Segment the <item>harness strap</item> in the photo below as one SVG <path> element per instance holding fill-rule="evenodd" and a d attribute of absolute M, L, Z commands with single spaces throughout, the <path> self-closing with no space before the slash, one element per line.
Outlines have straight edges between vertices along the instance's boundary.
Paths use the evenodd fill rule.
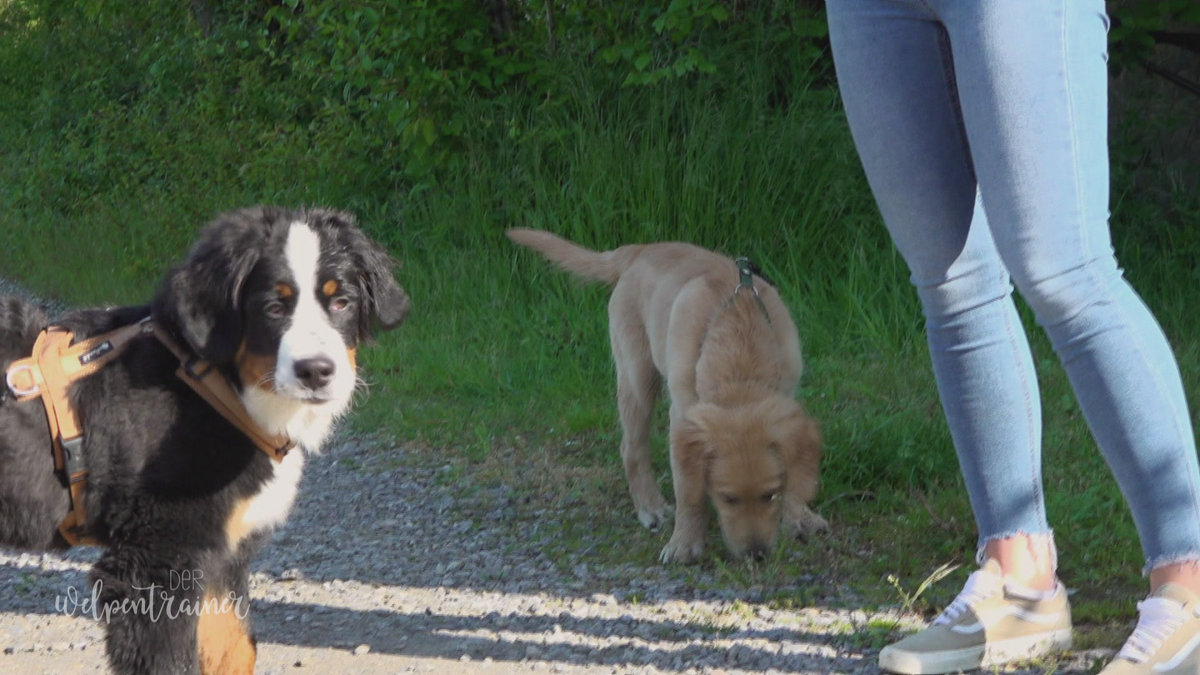
<path fill-rule="evenodd" d="M 756 266 L 746 257 L 740 257 L 734 260 L 739 272 L 739 282 L 727 304 L 732 304 L 738 293 L 744 288 L 753 293 L 757 305 L 767 323 L 771 325 L 771 319 L 766 307 L 753 280 L 754 273 L 763 276 Z"/>
<path fill-rule="evenodd" d="M 5 384 L 17 401 L 27 401 L 41 397 L 46 413 L 51 436 L 55 470 L 64 476 L 68 484 L 71 510 L 60 524 L 59 531 L 70 545 L 101 545 L 99 541 L 85 531 L 86 517 L 84 500 L 88 471 L 83 460 L 83 434 L 81 421 L 68 396 L 69 385 L 93 374 L 118 356 L 135 338 L 151 333 L 180 360 L 176 375 L 185 382 L 211 406 L 244 434 L 274 462 L 279 462 L 294 445 L 286 436 L 265 434 L 249 416 L 237 395 L 224 377 L 210 364 L 187 353 L 148 317 L 140 322 L 73 344 L 74 334 L 61 326 L 48 326 L 38 335 L 31 356 L 12 362 L 5 372 Z"/>
<path fill-rule="evenodd" d="M 82 457 L 83 441 L 82 427 L 77 413 L 68 400 L 68 388 L 70 384 L 94 373 L 120 354 L 127 345 L 146 329 L 140 322 L 72 345 L 73 333 L 59 326 L 48 327 L 39 334 L 30 357 L 13 362 L 6 371 L 6 384 L 18 401 L 42 398 L 50 430 L 55 470 L 62 473 L 68 482 L 71 510 L 60 524 L 59 531 L 70 545 L 94 545 L 99 543 L 85 531 L 86 519 L 84 497 L 88 473 Z"/>
<path fill-rule="evenodd" d="M 250 417 L 241 400 L 223 375 L 209 363 L 187 353 L 160 327 L 153 325 L 152 330 L 155 337 L 179 359 L 180 364 L 175 374 L 186 383 L 212 407 L 247 436 L 252 442 L 274 462 L 280 462 L 295 445 L 286 435 L 265 433 Z"/>

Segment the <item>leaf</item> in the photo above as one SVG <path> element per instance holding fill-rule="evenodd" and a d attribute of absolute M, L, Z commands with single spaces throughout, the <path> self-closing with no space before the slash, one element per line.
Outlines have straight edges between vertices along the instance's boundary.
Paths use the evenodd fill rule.
<path fill-rule="evenodd" d="M 827 21 L 817 18 L 804 18 L 796 22 L 794 32 L 796 36 L 808 38 L 821 38 L 828 35 L 828 25 Z"/>
<path fill-rule="evenodd" d="M 386 115 L 389 123 L 395 127 L 397 131 L 401 131 L 408 123 L 406 106 L 396 102 L 388 108 Z"/>
<path fill-rule="evenodd" d="M 433 145 L 436 139 L 436 130 L 433 121 L 428 118 L 422 118 L 419 123 L 419 128 L 426 145 L 431 146 Z"/>
<path fill-rule="evenodd" d="M 646 73 L 630 72 L 623 82 L 621 86 L 632 86 L 649 84 L 653 81 L 650 75 Z"/>

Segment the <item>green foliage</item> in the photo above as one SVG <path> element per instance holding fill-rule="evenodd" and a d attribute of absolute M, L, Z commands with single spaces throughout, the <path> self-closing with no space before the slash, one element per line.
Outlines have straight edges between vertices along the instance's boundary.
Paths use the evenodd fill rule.
<path fill-rule="evenodd" d="M 599 88 L 618 83 L 643 86 L 730 71 L 748 48 L 793 51 L 805 60 L 785 59 L 805 71 L 822 58 L 823 21 L 795 2 L 770 2 L 736 16 L 717 0 L 572 2 L 461 0 L 436 1 L 380 0 L 346 3 L 335 0 L 262 0 L 252 3 L 197 0 L 190 7 L 207 7 L 203 26 L 184 3 L 50 0 L 13 0 L 1 9 L 0 30 L 15 39 L 0 55 L 12 118 L 17 124 L 48 132 L 83 154 L 118 146 L 130 119 L 153 127 L 176 115 L 249 123 L 251 136 L 271 155 L 282 139 L 338 139 L 349 157 L 373 155 L 373 162 L 326 162 L 311 169 L 323 178 L 381 189 L 432 183 L 450 171 L 467 170 L 481 148 L 468 137 L 468 127 L 482 125 L 488 133 L 537 143 L 545 125 L 530 121 L 574 103 L 578 82 L 570 80 L 568 64 L 595 59 L 608 66 L 588 73 Z M 155 162 L 127 153 L 89 167 L 46 165 L 20 178 L 50 203 L 80 202 L 115 175 L 131 181 Z M 260 165 L 242 166 L 239 173 L 249 185 L 260 185 Z M 290 165 L 298 158 L 267 156 L 260 163 Z"/>
<path fill-rule="evenodd" d="M 823 38 L 824 21 L 788 3 L 773 4 L 733 25 L 731 11 L 718 0 L 674 0 L 650 3 L 627 0 L 599 3 L 582 0 L 552 3 L 539 0 L 490 4 L 474 0 L 415 2 L 407 0 L 372 0 L 350 4 L 333 0 L 286 0 L 266 12 L 260 34 L 258 44 L 313 109 L 336 109 L 373 134 L 376 148 L 394 150 L 403 160 L 396 163 L 391 179 L 424 178 L 439 167 L 459 159 L 467 149 L 464 131 L 478 113 L 478 101 L 510 111 L 516 102 L 534 105 L 525 115 L 570 101 L 558 66 L 561 58 L 601 58 L 627 86 L 719 72 L 714 51 L 753 32 L 765 33 L 767 41 L 777 45 L 790 38 Z M 512 118 L 499 121 L 511 136 L 529 132 Z M 800 39 L 808 59 L 820 59 L 821 49 Z"/>
<path fill-rule="evenodd" d="M 459 141 L 469 120 L 466 102 L 477 96 L 496 96 L 516 77 L 530 73 L 533 67 L 517 50 L 509 49 L 491 33 L 488 18 L 474 0 L 441 0 L 431 1 L 387 0 L 347 3 L 336 0 L 287 0 L 266 13 L 266 20 L 279 23 L 277 35 L 264 30 L 261 44 L 276 65 L 284 67 L 295 85 L 318 107 L 335 107 L 378 135 L 380 148 L 393 148 L 408 159 L 398 167 L 408 174 L 421 175 L 444 161 L 448 153 L 461 147 Z"/>
<path fill-rule="evenodd" d="M 1117 69 L 1131 66 L 1150 56 L 1156 44 L 1155 33 L 1173 27 L 1187 27 L 1193 30 L 1200 29 L 1200 4 L 1193 0 L 1136 0 L 1128 2 L 1118 2 L 1110 10 L 1114 23 L 1109 35 L 1113 66 Z"/>
<path fill-rule="evenodd" d="M 734 16 L 725 4 L 716 0 L 672 0 L 666 10 L 653 19 L 651 5 L 642 7 L 639 25 L 649 25 L 654 32 L 631 30 L 618 42 L 599 51 L 599 55 L 606 63 L 622 63 L 629 71 L 624 80 L 624 85 L 649 85 L 664 80 L 676 79 L 695 73 L 710 75 L 718 72 L 719 68 L 704 50 L 705 39 L 715 30 L 737 34 L 736 27 L 728 25 Z M 762 9 L 751 24 L 754 34 L 767 46 L 787 44 L 815 62 L 823 55 L 819 43 L 827 34 L 827 26 L 823 17 L 795 5 L 772 4 Z"/>
<path fill-rule="evenodd" d="M 600 50 L 600 57 L 609 63 L 623 62 L 632 66 L 632 70 L 625 80 L 625 84 L 651 84 L 664 79 L 678 78 L 696 71 L 706 74 L 716 73 L 718 67 L 695 45 L 703 32 L 730 20 L 731 13 L 723 4 L 714 0 L 671 0 L 665 12 L 649 21 L 653 34 L 635 33 L 622 43 Z M 658 50 L 669 55 L 655 54 L 654 37 L 666 38 L 666 48 Z M 641 12 L 645 15 L 653 11 L 648 4 Z"/>

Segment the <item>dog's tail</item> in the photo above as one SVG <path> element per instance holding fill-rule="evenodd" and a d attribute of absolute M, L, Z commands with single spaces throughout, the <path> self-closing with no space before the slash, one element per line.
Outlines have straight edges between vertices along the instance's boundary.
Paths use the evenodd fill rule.
<path fill-rule="evenodd" d="M 598 252 L 586 248 L 546 231 L 518 228 L 506 230 L 506 235 L 517 244 L 534 250 L 561 268 L 589 280 L 599 281 L 610 285 L 614 284 L 628 267 L 641 249 L 640 245 L 626 245 L 610 251 Z"/>

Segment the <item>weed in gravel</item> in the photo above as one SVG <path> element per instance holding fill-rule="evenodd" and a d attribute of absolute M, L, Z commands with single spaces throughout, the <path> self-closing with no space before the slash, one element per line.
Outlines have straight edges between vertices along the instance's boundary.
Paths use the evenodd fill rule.
<path fill-rule="evenodd" d="M 18 578 L 17 582 L 13 588 L 13 592 L 21 596 L 28 595 L 35 588 L 35 579 L 33 575 L 29 573 L 21 573 Z"/>
<path fill-rule="evenodd" d="M 903 610 L 907 612 L 921 612 L 925 607 L 918 607 L 918 603 L 922 602 L 921 597 L 930 586 L 940 581 L 958 569 L 958 564 L 945 563 L 936 569 L 923 580 L 918 585 L 913 591 L 909 592 L 902 586 L 899 579 L 894 575 L 888 574 L 887 579 L 888 583 L 894 588 L 901 599 L 903 604 Z"/>
<path fill-rule="evenodd" d="M 842 633 L 837 642 L 841 647 L 853 649 L 857 651 L 870 650 L 877 650 L 896 640 L 896 634 L 900 624 L 891 620 L 875 619 L 860 625 L 849 624 L 846 632 Z"/>

